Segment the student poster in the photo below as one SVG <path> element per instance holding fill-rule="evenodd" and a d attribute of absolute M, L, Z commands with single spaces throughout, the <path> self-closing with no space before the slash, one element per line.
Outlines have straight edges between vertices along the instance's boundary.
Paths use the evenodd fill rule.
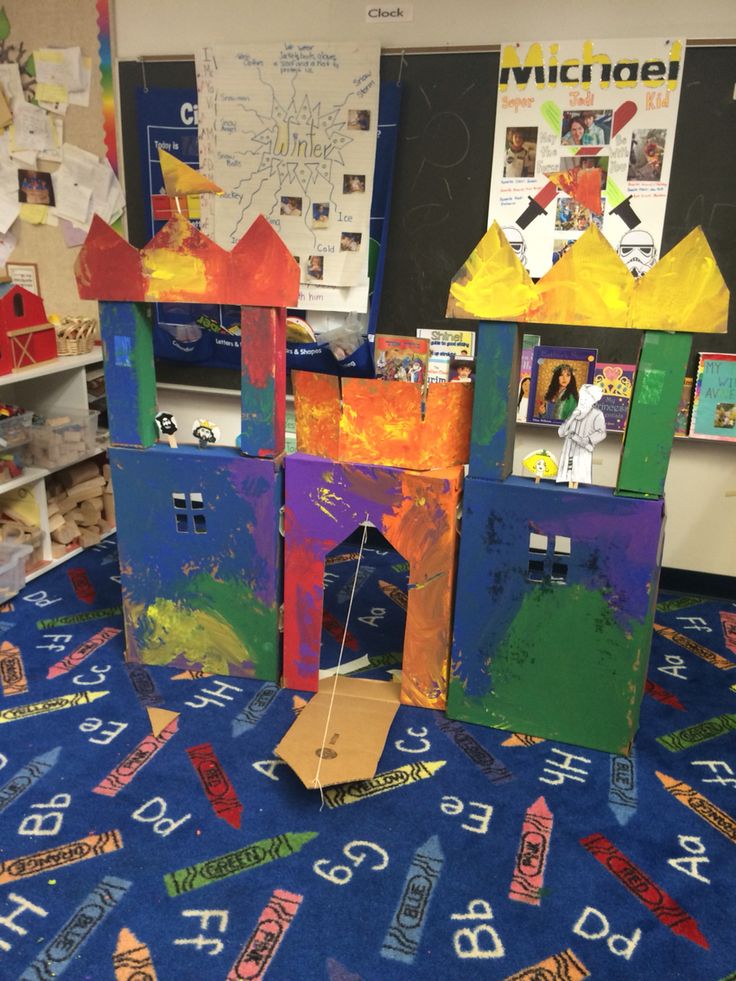
<path fill-rule="evenodd" d="M 349 309 L 366 310 L 370 215 L 378 113 L 380 50 L 377 42 L 365 44 L 339 43 L 286 43 L 207 47 L 196 55 L 199 102 L 200 163 L 203 171 L 224 189 L 223 195 L 202 202 L 203 229 L 222 247 L 231 249 L 261 213 L 276 229 L 300 265 L 302 282 L 312 289 L 312 301 L 299 304 L 310 308 L 341 309 L 329 295 L 333 287 L 359 291 Z"/>
<path fill-rule="evenodd" d="M 489 223 L 495 219 L 533 278 L 542 276 L 591 224 L 597 226 L 636 277 L 647 272 L 659 257 L 672 159 L 684 57 L 684 41 L 673 39 L 628 39 L 505 43 L 501 45 L 498 98 L 492 164 Z"/>

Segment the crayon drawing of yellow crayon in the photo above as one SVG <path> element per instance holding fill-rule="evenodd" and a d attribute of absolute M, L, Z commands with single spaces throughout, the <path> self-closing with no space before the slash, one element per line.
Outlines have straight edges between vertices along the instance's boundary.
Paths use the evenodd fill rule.
<path fill-rule="evenodd" d="M 38 702 L 0 710 L 0 723 L 17 721 L 26 718 L 88 704 L 109 694 L 109 691 L 96 691 L 94 692 L 79 692 L 64 694 Z"/>

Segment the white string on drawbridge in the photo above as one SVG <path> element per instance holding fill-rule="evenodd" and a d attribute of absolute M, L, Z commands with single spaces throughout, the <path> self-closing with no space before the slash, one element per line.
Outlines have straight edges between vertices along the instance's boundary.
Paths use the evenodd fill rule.
<path fill-rule="evenodd" d="M 352 607 L 357 585 L 358 578 L 367 532 L 369 515 L 366 513 L 362 537 L 359 550 L 342 639 L 337 664 L 335 669 L 334 678 L 321 746 L 318 755 L 319 760 L 315 776 L 312 781 L 313 787 L 317 787 L 320 791 L 321 803 L 320 811 L 324 806 L 324 799 L 323 790 L 320 780 L 320 774 L 323 756 L 326 744 L 336 691 L 349 626 Z"/>

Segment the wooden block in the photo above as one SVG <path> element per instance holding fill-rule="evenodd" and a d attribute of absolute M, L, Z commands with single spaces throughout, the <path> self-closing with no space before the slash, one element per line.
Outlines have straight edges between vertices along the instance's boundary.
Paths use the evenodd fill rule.
<path fill-rule="evenodd" d="M 98 543 L 101 538 L 101 530 L 99 526 L 92 526 L 88 528 L 82 528 L 80 531 L 80 544 L 85 548 Z"/>
<path fill-rule="evenodd" d="M 98 487 L 92 487 L 85 491 L 75 491 L 72 500 L 79 504 L 84 501 L 100 497 L 102 493 L 102 488 Z"/>
<path fill-rule="evenodd" d="M 103 478 L 100 474 L 73 486 L 68 489 L 69 496 L 73 498 L 81 499 L 80 495 L 86 495 L 86 492 L 91 489 L 96 492 L 92 496 L 99 496 L 105 483 Z"/>
<path fill-rule="evenodd" d="M 102 467 L 102 473 L 104 478 L 106 482 L 111 482 L 111 468 L 109 464 L 105 463 Z"/>
<path fill-rule="evenodd" d="M 89 460 L 81 462 L 70 467 L 62 473 L 61 478 L 64 484 L 67 489 L 91 479 L 99 477 L 100 473 L 98 466 L 94 461 Z"/>
<path fill-rule="evenodd" d="M 79 508 L 88 524 L 95 522 L 103 510 L 103 501 L 102 497 L 95 497 L 81 502 Z"/>
<path fill-rule="evenodd" d="M 74 499 L 67 496 L 58 502 L 58 506 L 59 512 L 63 514 L 67 513 L 76 507 L 78 502 Z"/>
<path fill-rule="evenodd" d="M 51 533 L 52 539 L 57 542 L 66 545 L 79 537 L 80 530 L 74 521 L 65 521 L 62 527 Z"/>
<path fill-rule="evenodd" d="M 52 533 L 58 530 L 63 527 L 66 522 L 64 516 L 59 513 L 49 517 L 49 532 Z"/>
<path fill-rule="evenodd" d="M 60 558 L 67 553 L 67 546 L 61 543 L 52 540 L 51 545 L 52 558 L 56 559 Z"/>
<path fill-rule="evenodd" d="M 115 518 L 114 499 L 112 493 L 105 493 L 103 497 L 103 513 L 106 521 L 111 527 L 115 527 Z"/>

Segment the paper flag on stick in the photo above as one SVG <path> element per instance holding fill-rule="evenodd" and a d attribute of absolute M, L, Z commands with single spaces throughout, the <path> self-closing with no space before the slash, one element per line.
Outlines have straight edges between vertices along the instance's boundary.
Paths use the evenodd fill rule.
<path fill-rule="evenodd" d="M 170 197 L 174 197 L 182 195 L 208 193 L 223 194 L 223 189 L 205 176 L 163 149 L 158 148 L 159 160 L 162 172 L 166 194 Z"/>
<path fill-rule="evenodd" d="M 565 171 L 544 174 L 563 192 L 595 214 L 601 214 L 602 210 L 600 193 L 601 181 L 601 169 L 593 167 L 589 168 L 576 167 Z"/>

